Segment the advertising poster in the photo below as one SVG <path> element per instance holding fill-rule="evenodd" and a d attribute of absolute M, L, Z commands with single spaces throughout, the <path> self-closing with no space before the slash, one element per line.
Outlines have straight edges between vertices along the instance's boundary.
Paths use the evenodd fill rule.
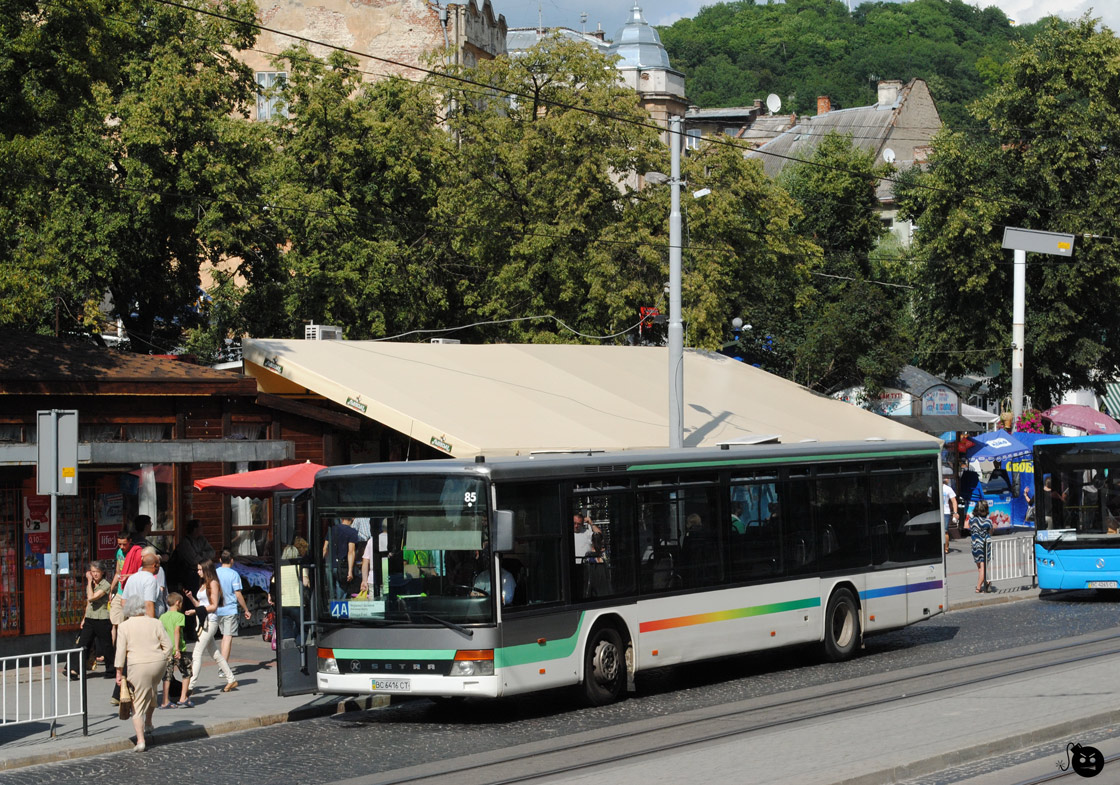
<path fill-rule="evenodd" d="M 44 555 L 50 552 L 50 496 L 25 495 L 23 499 L 24 543 L 24 569 L 45 569 Z"/>
<path fill-rule="evenodd" d="M 957 394 L 949 388 L 943 385 L 937 385 L 924 392 L 922 398 L 922 416 L 951 415 L 959 415 L 959 402 Z"/>
<path fill-rule="evenodd" d="M 97 559 L 111 559 L 115 557 L 117 547 L 116 538 L 123 525 L 124 496 L 119 493 L 108 493 L 98 495 L 97 516 Z"/>

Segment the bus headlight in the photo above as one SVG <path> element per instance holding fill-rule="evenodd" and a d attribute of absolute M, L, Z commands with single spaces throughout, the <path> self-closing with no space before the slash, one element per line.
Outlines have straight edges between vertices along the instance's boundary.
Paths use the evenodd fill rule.
<path fill-rule="evenodd" d="M 460 650 L 456 652 L 454 662 L 449 675 L 455 677 L 494 676 L 493 650 Z"/>
<path fill-rule="evenodd" d="M 336 658 L 335 660 L 333 649 L 329 649 L 319 648 L 317 658 L 317 671 L 339 676 L 340 673 Z"/>

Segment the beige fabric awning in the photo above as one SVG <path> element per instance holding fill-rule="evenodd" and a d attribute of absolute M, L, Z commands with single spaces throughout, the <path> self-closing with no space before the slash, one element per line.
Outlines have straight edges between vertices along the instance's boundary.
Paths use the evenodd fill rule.
<path fill-rule="evenodd" d="M 242 343 L 246 372 L 257 378 L 260 390 L 281 395 L 313 392 L 456 457 L 519 454 L 548 450 L 620 450 L 668 446 L 668 388 L 667 349 L 659 347 L 499 344 L 488 345 L 247 339 Z M 685 447 L 707 446 L 767 434 L 779 434 L 782 442 L 860 440 L 875 437 L 887 439 L 929 439 L 925 434 L 843 402 L 820 396 L 782 378 L 718 354 L 689 350 L 684 355 Z"/>

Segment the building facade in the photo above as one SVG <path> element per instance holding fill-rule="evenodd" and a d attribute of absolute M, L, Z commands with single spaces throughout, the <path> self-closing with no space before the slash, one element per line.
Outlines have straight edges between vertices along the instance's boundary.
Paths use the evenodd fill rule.
<path fill-rule="evenodd" d="M 444 52 L 450 65 L 472 66 L 481 61 L 505 54 L 506 28 L 505 16 L 495 15 L 490 0 L 449 3 L 442 7 L 423 0 L 318 0 L 314 4 L 298 0 L 276 0 L 260 6 L 259 20 L 262 27 L 255 50 L 241 53 L 241 58 L 255 73 L 260 91 L 253 119 L 268 120 L 284 112 L 283 102 L 272 92 L 288 77 L 284 67 L 273 62 L 275 56 L 304 39 L 316 42 L 307 46 L 312 55 L 324 58 L 337 46 L 355 52 L 363 79 L 370 81 L 395 75 L 411 80 L 424 79 L 428 67 L 427 58 L 433 53 Z"/>

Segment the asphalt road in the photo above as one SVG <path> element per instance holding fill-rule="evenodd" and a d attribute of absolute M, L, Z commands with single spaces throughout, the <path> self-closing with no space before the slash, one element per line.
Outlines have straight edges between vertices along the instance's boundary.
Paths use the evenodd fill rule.
<path fill-rule="evenodd" d="M 561 692 L 496 701 L 438 705 L 420 698 L 387 709 L 279 725 L 214 738 L 156 746 L 144 754 L 120 753 L 22 769 L 0 774 L 0 784 L 73 782 L 141 785 L 186 779 L 216 785 L 251 782 L 255 785 L 332 782 L 436 760 L 615 726 L 621 723 L 715 705 L 929 663 L 944 663 L 968 656 L 1115 628 L 1120 622 L 1120 598 L 1083 593 L 956 611 L 900 631 L 869 639 L 864 653 L 848 663 L 823 664 L 813 649 L 796 649 L 666 669 L 643 676 L 636 695 L 615 706 L 593 709 L 580 707 L 569 692 Z M 949 776 L 923 782 L 953 782 Z"/>

